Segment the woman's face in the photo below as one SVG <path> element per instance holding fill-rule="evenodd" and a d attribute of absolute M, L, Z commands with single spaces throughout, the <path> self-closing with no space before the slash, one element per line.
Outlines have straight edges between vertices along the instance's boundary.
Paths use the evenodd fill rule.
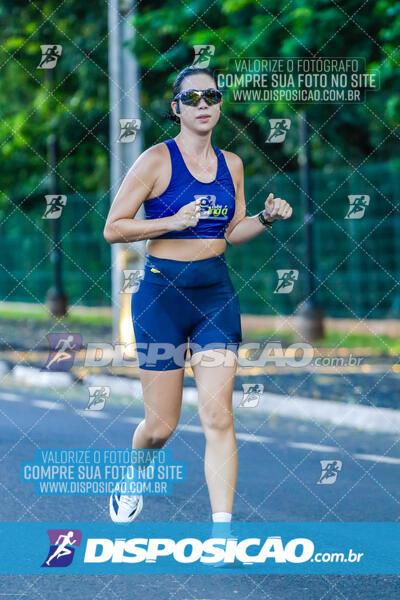
<path fill-rule="evenodd" d="M 180 112 L 178 115 L 181 120 L 181 125 L 199 133 L 201 132 L 206 133 L 213 129 L 213 128 L 219 120 L 221 103 L 209 106 L 202 97 L 197 106 L 188 106 L 179 101 L 179 106 Z M 182 82 L 181 91 L 185 91 L 190 89 L 203 90 L 210 88 L 217 88 L 214 79 L 208 75 L 204 74 L 193 74 L 185 78 Z M 171 105 L 176 115 L 177 101 L 172 101 Z"/>

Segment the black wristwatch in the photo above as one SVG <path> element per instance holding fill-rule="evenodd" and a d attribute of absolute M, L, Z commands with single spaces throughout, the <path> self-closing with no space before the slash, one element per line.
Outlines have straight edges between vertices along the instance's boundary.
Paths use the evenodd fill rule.
<path fill-rule="evenodd" d="M 259 221 L 265 226 L 272 228 L 272 222 L 271 222 L 264 218 L 263 211 L 259 211 L 261 212 L 257 214 Z"/>

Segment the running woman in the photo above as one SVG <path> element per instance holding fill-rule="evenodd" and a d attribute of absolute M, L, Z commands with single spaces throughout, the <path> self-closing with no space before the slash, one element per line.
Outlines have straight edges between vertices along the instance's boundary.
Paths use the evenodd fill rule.
<path fill-rule="evenodd" d="M 108 243 L 147 241 L 144 273 L 136 292 L 132 294 L 132 314 L 144 398 L 145 416 L 134 432 L 132 443 L 133 449 L 161 449 L 175 429 L 180 417 L 184 372 L 184 358 L 187 346 L 198 392 L 198 408 L 206 442 L 204 468 L 214 522 L 231 522 L 237 475 L 237 452 L 232 405 L 232 398 L 239 345 L 242 340 L 239 300 L 230 279 L 224 253 L 227 243 L 237 246 L 261 234 L 274 221 L 291 217 L 292 209 L 286 201 L 270 193 L 260 214 L 246 217 L 243 164 L 239 156 L 212 145 L 211 135 L 220 118 L 223 99 L 211 72 L 204 68 L 186 67 L 176 78 L 171 106 L 174 120 L 180 124 L 179 135 L 146 150 L 130 168 L 112 204 L 104 229 L 104 237 Z M 143 507 L 143 497 L 116 492 L 110 498 L 110 515 L 113 522 L 128 523 L 137 517 Z M 143 203 L 145 219 L 134 218 Z"/>

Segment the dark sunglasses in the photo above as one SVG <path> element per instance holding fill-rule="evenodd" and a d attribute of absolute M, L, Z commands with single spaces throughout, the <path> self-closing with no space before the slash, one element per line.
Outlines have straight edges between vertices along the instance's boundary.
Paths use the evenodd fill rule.
<path fill-rule="evenodd" d="M 222 92 L 214 88 L 210 88 L 205 90 L 198 90 L 192 89 L 181 92 L 175 96 L 174 101 L 180 100 L 185 105 L 193 106 L 197 106 L 203 97 L 208 105 L 213 105 L 218 104 L 221 100 L 222 96 Z"/>

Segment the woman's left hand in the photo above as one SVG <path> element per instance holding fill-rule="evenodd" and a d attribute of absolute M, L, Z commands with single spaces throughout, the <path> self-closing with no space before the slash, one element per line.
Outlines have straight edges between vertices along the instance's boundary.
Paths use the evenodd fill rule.
<path fill-rule="evenodd" d="M 289 203 L 284 200 L 280 198 L 274 198 L 274 194 L 270 193 L 265 203 L 265 208 L 263 212 L 264 216 L 267 220 L 272 222 L 281 219 L 287 219 L 293 214 L 293 210 Z"/>

